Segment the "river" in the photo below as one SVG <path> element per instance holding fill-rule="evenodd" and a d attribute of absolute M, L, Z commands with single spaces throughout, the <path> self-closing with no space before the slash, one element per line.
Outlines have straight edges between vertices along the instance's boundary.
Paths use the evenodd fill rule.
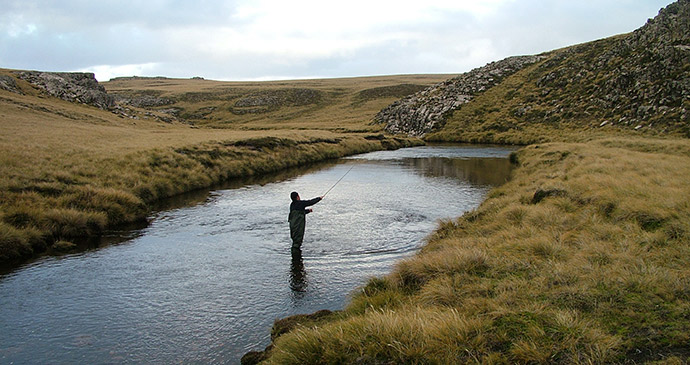
<path fill-rule="evenodd" d="M 237 363 L 244 352 L 263 349 L 269 342 L 270 327 L 275 319 L 325 309 L 343 309 L 350 294 L 370 277 L 386 275 L 398 261 L 416 252 L 441 219 L 454 218 L 476 207 L 492 187 L 507 181 L 511 168 L 506 156 L 514 149 L 494 146 L 426 146 L 358 155 L 327 164 L 284 173 L 259 180 L 236 183 L 210 191 L 191 194 L 154 213 L 145 227 L 109 232 L 98 248 L 58 257 L 46 257 L 0 276 L 0 363 Z M 321 195 L 342 178 L 340 182 L 307 217 L 307 227 L 301 257 L 291 257 L 287 219 L 290 191 L 298 191 L 304 200 Z"/>

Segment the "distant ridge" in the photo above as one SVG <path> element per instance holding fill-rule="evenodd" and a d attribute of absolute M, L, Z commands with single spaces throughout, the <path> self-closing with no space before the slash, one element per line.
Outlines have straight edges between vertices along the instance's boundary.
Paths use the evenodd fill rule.
<path fill-rule="evenodd" d="M 115 77 L 110 79 L 109 81 L 120 81 L 141 80 L 173 80 L 176 78 L 172 78 L 163 76 L 122 76 L 118 77 Z M 188 79 L 203 80 L 205 79 L 201 77 L 196 76 Z"/>

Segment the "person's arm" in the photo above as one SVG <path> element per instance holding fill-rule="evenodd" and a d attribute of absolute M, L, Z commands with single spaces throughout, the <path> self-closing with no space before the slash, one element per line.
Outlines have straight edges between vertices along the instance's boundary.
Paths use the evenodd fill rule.
<path fill-rule="evenodd" d="M 310 200 L 303 201 L 304 203 L 304 207 L 310 206 L 315 204 L 322 200 L 323 197 L 317 197 Z"/>
<path fill-rule="evenodd" d="M 323 197 L 319 197 L 309 200 L 304 200 L 296 201 L 291 204 L 291 210 L 297 210 L 302 211 L 306 214 L 312 212 L 312 210 L 310 209 L 306 209 L 306 207 L 313 205 L 319 202 L 322 198 Z"/>

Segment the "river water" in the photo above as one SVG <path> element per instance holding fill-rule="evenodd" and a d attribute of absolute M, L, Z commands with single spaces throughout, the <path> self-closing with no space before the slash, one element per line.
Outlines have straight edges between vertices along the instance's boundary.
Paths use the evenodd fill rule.
<path fill-rule="evenodd" d="M 263 349 L 269 342 L 270 327 L 275 319 L 325 309 L 343 309 L 349 295 L 370 277 L 388 274 L 395 262 L 415 253 L 440 220 L 459 216 L 478 205 L 490 188 L 506 181 L 510 175 L 509 148 L 486 146 L 427 146 L 357 155 L 329 164 L 283 173 L 263 180 L 238 183 L 211 191 L 191 194 L 152 215 L 146 227 L 109 233 L 99 248 L 60 257 L 48 257 L 0 276 L 0 363 L 237 363 L 244 352 Z M 304 200 L 321 195 L 342 178 L 341 182 L 309 213 L 301 257 L 291 257 L 287 220 L 290 191 L 298 191 Z"/>

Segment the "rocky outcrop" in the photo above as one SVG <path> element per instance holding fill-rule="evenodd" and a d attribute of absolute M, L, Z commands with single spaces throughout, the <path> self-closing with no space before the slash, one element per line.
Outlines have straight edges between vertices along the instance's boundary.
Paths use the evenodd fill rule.
<path fill-rule="evenodd" d="M 286 89 L 268 90 L 245 96 L 236 101 L 234 105 L 230 110 L 233 113 L 238 115 L 250 113 L 255 114 L 260 113 L 264 113 L 277 110 L 284 106 L 304 106 L 312 104 L 318 104 L 323 98 L 323 93 L 317 90 L 301 88 L 296 88 L 292 89 Z"/>
<path fill-rule="evenodd" d="M 0 75 L 0 89 L 8 91 L 19 94 L 24 94 L 18 86 L 15 79 L 13 77 L 5 75 Z"/>
<path fill-rule="evenodd" d="M 658 131 L 675 130 L 687 126 L 688 118 L 687 108 L 690 101 L 690 15 L 690 0 L 681 0 L 662 9 L 656 17 L 634 32 L 613 41 L 591 42 L 560 52 L 539 67 L 543 75 L 536 83 L 543 95 L 549 95 L 542 103 L 553 100 L 573 100 L 568 103 L 560 102 L 559 114 L 576 116 L 585 111 L 594 119 L 600 120 L 599 126 L 614 125 L 638 130 L 642 128 L 656 127 Z"/>
<path fill-rule="evenodd" d="M 52 96 L 68 101 L 91 105 L 108 111 L 116 105 L 113 97 L 107 94 L 105 88 L 97 82 L 93 73 L 42 72 L 38 71 L 22 71 L 16 73 L 17 77 L 45 91 Z"/>
<path fill-rule="evenodd" d="M 26 81 L 34 87 L 52 96 L 66 101 L 94 106 L 101 109 L 109 111 L 123 118 L 132 119 L 153 119 L 167 123 L 178 121 L 177 116 L 169 114 L 165 111 L 142 111 L 133 108 L 149 109 L 152 107 L 168 105 L 174 102 L 169 99 L 161 98 L 156 95 L 149 95 L 145 94 L 128 96 L 108 94 L 104 87 L 98 83 L 93 73 L 42 72 L 38 71 L 16 71 L 12 73 L 19 79 Z M 13 92 L 22 93 L 13 77 L 0 75 L 0 88 Z"/>
<path fill-rule="evenodd" d="M 169 105 L 174 103 L 174 101 L 170 99 L 166 98 L 162 98 L 154 95 L 136 95 L 128 96 L 115 94 L 114 96 L 117 103 L 129 105 L 134 107 L 147 109 Z"/>
<path fill-rule="evenodd" d="M 498 84 L 506 77 L 520 70 L 526 66 L 542 60 L 545 56 L 537 55 L 531 56 L 520 56 L 510 57 L 498 62 L 493 62 L 444 82 L 435 85 L 395 102 L 378 113 L 374 122 L 386 124 L 385 129 L 392 133 L 403 133 L 413 136 L 421 136 L 443 125 L 446 119 L 451 112 L 471 100 L 475 96 Z"/>

